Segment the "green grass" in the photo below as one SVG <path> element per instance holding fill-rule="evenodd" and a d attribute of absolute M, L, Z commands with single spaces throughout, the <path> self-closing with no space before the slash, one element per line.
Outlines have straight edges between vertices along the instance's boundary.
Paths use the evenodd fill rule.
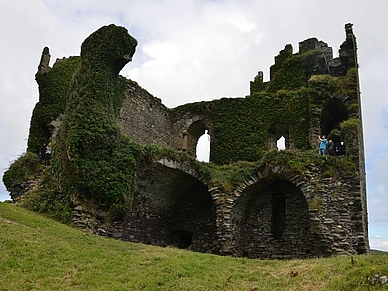
<path fill-rule="evenodd" d="M 154 290 L 353 290 L 387 290 L 386 287 L 369 285 L 365 277 L 373 273 L 388 275 L 388 253 L 380 253 L 369 255 L 355 256 L 353 265 L 349 256 L 320 259 L 275 261 L 225 257 L 197 253 L 171 248 L 163 248 L 98 237 L 64 225 L 15 205 L 8 203 L 0 203 L 0 290 Z M 290 276 L 293 270 L 299 273 L 295 276 Z"/>

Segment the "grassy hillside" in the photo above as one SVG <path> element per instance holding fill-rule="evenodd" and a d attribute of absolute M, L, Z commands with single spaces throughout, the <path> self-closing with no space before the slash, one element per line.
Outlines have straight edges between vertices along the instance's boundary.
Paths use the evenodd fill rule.
<path fill-rule="evenodd" d="M 153 290 L 342 290 L 387 290 L 387 286 L 372 286 L 367 280 L 368 276 L 375 273 L 388 274 L 388 253 L 356 256 L 352 259 L 348 256 L 323 259 L 276 261 L 223 257 L 170 248 L 163 248 L 126 242 L 94 236 L 61 224 L 9 203 L 0 203 L 0 290 Z"/>

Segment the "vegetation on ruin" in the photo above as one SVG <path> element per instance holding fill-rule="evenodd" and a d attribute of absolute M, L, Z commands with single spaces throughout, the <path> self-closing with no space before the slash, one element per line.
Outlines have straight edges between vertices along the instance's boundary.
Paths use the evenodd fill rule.
<path fill-rule="evenodd" d="M 323 157 L 318 155 L 316 150 L 302 151 L 283 151 L 273 150 L 266 153 L 261 160 L 253 162 L 242 161 L 221 165 L 200 162 L 183 152 L 175 151 L 170 148 L 154 145 L 140 145 L 127 140 L 120 152 L 116 154 L 117 158 L 131 160 L 133 164 L 130 170 L 133 172 L 131 184 L 133 188 L 128 189 L 127 195 L 131 198 L 136 185 L 136 178 L 139 170 L 146 164 L 165 159 L 188 165 L 192 169 L 198 171 L 210 187 L 218 187 L 221 192 L 228 193 L 255 177 L 262 167 L 268 165 L 272 167 L 282 167 L 285 173 L 303 175 L 311 166 L 320 168 L 322 177 L 336 179 L 341 176 L 350 178 L 354 178 L 357 171 L 356 165 L 346 156 L 333 157 L 329 156 Z M 39 174 L 43 174 L 37 187 L 24 198 L 22 205 L 28 209 L 48 215 L 58 221 L 65 223 L 71 223 L 71 211 L 73 207 L 70 196 L 61 186 L 60 175 L 64 174 L 56 169 L 57 165 L 42 169 L 39 163 L 37 154 L 28 153 L 11 165 L 4 177 L 8 188 L 13 181 L 33 179 Z M 126 204 L 99 205 L 88 202 L 91 212 L 100 208 L 108 210 L 107 220 L 120 219 L 131 207 L 131 200 Z M 110 174 L 100 173 L 101 179 L 108 179 Z M 112 185 L 106 185 L 107 189 Z"/>
<path fill-rule="evenodd" d="M 81 200 L 87 200 L 117 214 L 127 211 L 130 207 L 131 195 L 135 186 L 136 160 L 138 153 L 138 147 L 121 135 L 115 119 L 124 97 L 125 79 L 118 77 L 118 73 L 126 63 L 125 56 L 129 59 L 133 55 L 137 43 L 135 39 L 129 36 L 125 28 L 110 25 L 101 28 L 95 32 L 84 41 L 81 48 L 81 62 L 78 70 L 74 76 L 73 85 L 59 134 L 54 162 L 54 171 L 60 174 L 61 186 L 67 195 L 77 193 L 77 198 Z"/>
<path fill-rule="evenodd" d="M 51 136 L 53 128 L 49 123 L 64 114 L 63 120 L 57 138 L 53 143 L 54 154 L 52 161 L 51 176 L 46 172 L 35 191 L 30 191 L 28 198 L 24 200 L 24 205 L 36 211 L 50 214 L 60 221 L 69 221 L 70 197 L 76 195 L 78 201 L 89 200 L 90 206 L 107 209 L 112 217 L 119 216 L 129 209 L 131 196 L 136 183 L 137 163 L 141 155 L 140 146 L 130 142 L 128 138 L 121 136 L 115 119 L 121 107 L 127 80 L 117 74 L 133 54 L 137 43 L 135 39 L 129 36 L 125 28 L 113 25 L 109 25 L 98 30 L 86 39 L 82 45 L 80 57 L 59 60 L 46 72 L 38 71 L 36 78 L 39 87 L 40 99 L 35 108 L 32 116 L 28 144 L 28 153 L 10 166 L 3 178 L 8 189 L 13 182 L 34 178 L 41 170 L 36 153 L 43 142 L 47 143 Z M 49 55 L 48 48 L 44 48 L 44 54 Z M 35 164 L 31 164 L 32 159 Z"/>
<path fill-rule="evenodd" d="M 224 193 L 229 193 L 241 185 L 244 181 L 248 180 L 257 173 L 257 171 L 261 163 L 255 162 L 240 161 L 224 165 L 209 164 L 211 172 L 211 185 L 217 187 Z"/>
<path fill-rule="evenodd" d="M 43 170 L 38 186 L 33 189 L 20 201 L 20 205 L 31 211 L 44 214 L 62 223 L 70 224 L 71 220 L 73 207 L 69 200 L 59 186 L 59 181 L 58 177 L 49 166 Z"/>
<path fill-rule="evenodd" d="M 313 73 L 314 72 L 308 72 L 310 68 L 314 67 L 314 62 L 318 57 L 322 56 L 323 52 L 319 50 L 312 50 L 302 54 L 295 54 L 286 59 L 281 63 L 281 67 L 277 70 L 269 84 L 267 91 L 270 92 L 276 92 L 279 90 L 293 90 L 298 89 L 302 87 L 307 87 L 307 82 Z"/>
<path fill-rule="evenodd" d="M 275 93 L 257 93 L 251 96 L 244 98 L 224 98 L 207 102 L 201 102 L 183 105 L 172 110 L 175 116 L 189 112 L 195 114 L 202 115 L 206 119 L 210 115 L 214 127 L 211 133 L 212 137 L 211 158 L 213 162 L 220 165 L 240 161 L 249 161 L 251 162 L 260 160 L 266 151 L 269 131 L 278 124 L 283 125 L 287 125 L 296 147 L 300 149 L 309 149 L 308 137 L 309 131 L 309 110 L 307 105 L 309 96 L 307 88 L 303 88 L 295 91 L 280 90 Z"/>
<path fill-rule="evenodd" d="M 321 50 L 313 50 L 302 54 L 286 55 L 284 60 L 277 66 L 273 78 L 260 90 L 256 90 L 251 95 L 244 98 L 224 98 L 217 100 L 187 104 L 172 109 L 172 117 L 177 119 L 188 112 L 202 117 L 204 121 L 211 120 L 212 138 L 211 157 L 213 162 L 220 165 L 240 161 L 247 161 L 251 162 L 258 161 L 265 155 L 269 135 L 274 135 L 277 139 L 282 136 L 282 132 L 277 132 L 276 127 L 281 126 L 287 128 L 292 139 L 295 147 L 301 150 L 311 150 L 309 130 L 312 124 L 319 124 L 322 117 L 316 109 L 321 108 L 334 97 L 339 98 L 344 96 L 357 95 L 357 69 L 350 69 L 345 76 L 336 77 L 325 74 L 314 75 L 309 69 L 314 66 L 313 62 L 323 54 Z M 327 135 L 335 136 L 339 139 L 350 145 L 354 136 L 348 135 L 348 127 L 339 126 L 332 129 L 333 133 L 321 133 Z M 357 103 L 346 104 L 343 109 L 351 116 L 358 116 L 359 107 Z M 357 127 L 352 127 L 352 133 L 357 133 Z M 345 125 L 351 122 L 346 121 Z"/>
<path fill-rule="evenodd" d="M 0 206 L 0 242 L 0 273 L 0 290 L 187 290 L 325 290 L 387 290 L 384 286 L 371 284 L 367 278 L 376 274 L 388 275 L 387 253 L 377 252 L 370 255 L 342 256 L 327 258 L 283 261 L 225 257 L 172 248 L 164 248 L 98 237 L 61 224 L 9 203 L 3 202 Z"/>
<path fill-rule="evenodd" d="M 39 86 L 39 101 L 34 108 L 31 120 L 28 144 L 28 150 L 37 154 L 42 143 L 48 143 L 52 133 L 52 129 L 49 125 L 53 120 L 57 119 L 60 115 L 64 113 L 68 99 L 68 93 L 73 80 L 73 76 L 80 63 L 80 57 L 70 57 L 70 58 L 57 61 L 49 71 L 44 73 L 39 72 L 34 75 Z"/>
<path fill-rule="evenodd" d="M 38 155 L 30 152 L 28 152 L 23 154 L 16 160 L 11 164 L 9 168 L 4 174 L 2 179 L 3 179 L 4 184 L 9 190 L 14 182 L 24 182 L 34 178 L 36 174 L 40 172 L 42 169 L 39 159 Z"/>
<path fill-rule="evenodd" d="M 309 208 L 310 210 L 314 209 L 319 213 L 321 213 L 323 209 L 324 203 L 325 203 L 323 199 L 322 198 L 314 197 L 311 200 L 310 204 L 309 202 Z"/>
<path fill-rule="evenodd" d="M 342 122 L 340 125 L 340 127 L 342 135 L 347 142 L 348 146 L 347 151 L 347 155 L 351 157 L 353 157 L 357 155 L 358 151 L 358 143 L 354 143 L 358 140 L 358 134 L 361 123 L 360 119 L 356 118 L 351 118 Z"/>

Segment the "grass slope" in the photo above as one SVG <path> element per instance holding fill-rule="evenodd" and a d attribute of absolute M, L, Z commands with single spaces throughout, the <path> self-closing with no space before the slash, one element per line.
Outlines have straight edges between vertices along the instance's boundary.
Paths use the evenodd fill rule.
<path fill-rule="evenodd" d="M 154 290 L 353 290 L 387 290 L 387 287 L 370 285 L 365 278 L 374 273 L 388 274 L 388 255 L 384 253 L 369 255 L 355 256 L 353 265 L 350 257 L 338 257 L 319 259 L 279 261 L 257 260 L 241 258 L 234 258 L 203 254 L 171 248 L 163 248 L 98 237 L 64 225 L 9 203 L 0 203 L 0 290 Z"/>

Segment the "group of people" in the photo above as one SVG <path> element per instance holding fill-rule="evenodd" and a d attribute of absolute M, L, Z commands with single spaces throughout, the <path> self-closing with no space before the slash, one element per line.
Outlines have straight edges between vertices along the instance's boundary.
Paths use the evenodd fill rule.
<path fill-rule="evenodd" d="M 321 136 L 318 136 L 319 146 L 319 155 L 326 155 L 326 151 L 328 147 L 330 157 L 331 156 L 342 155 L 344 154 L 344 146 L 342 142 L 340 142 L 336 144 L 331 140 L 327 141 L 326 137 L 324 134 L 321 138 Z"/>
<path fill-rule="evenodd" d="M 43 143 L 40 148 L 39 151 L 39 155 L 40 163 L 44 163 L 45 166 L 49 166 L 50 164 L 50 160 L 52 153 L 52 148 L 51 143 L 48 143 L 47 145 L 44 143 Z"/>

